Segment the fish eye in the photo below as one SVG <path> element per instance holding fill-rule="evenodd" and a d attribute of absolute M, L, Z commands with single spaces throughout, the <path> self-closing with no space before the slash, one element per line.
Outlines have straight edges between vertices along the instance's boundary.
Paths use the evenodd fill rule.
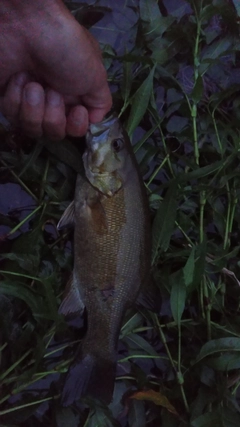
<path fill-rule="evenodd" d="M 116 138 L 118 139 L 114 139 L 112 142 L 112 147 L 115 152 L 119 152 L 124 146 L 124 140 L 120 138 Z"/>

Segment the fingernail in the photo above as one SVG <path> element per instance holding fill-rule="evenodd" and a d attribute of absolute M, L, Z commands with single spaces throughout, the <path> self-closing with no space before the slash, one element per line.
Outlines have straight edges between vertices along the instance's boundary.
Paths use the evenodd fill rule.
<path fill-rule="evenodd" d="M 60 94 L 54 91 L 50 90 L 47 93 L 47 101 L 50 105 L 55 107 L 59 106 L 61 102 L 61 98 Z"/>
<path fill-rule="evenodd" d="M 27 87 L 26 87 L 24 91 L 24 95 L 25 99 L 30 105 L 35 106 L 39 104 L 41 100 L 41 96 L 38 90 L 35 89 L 37 88 Z"/>

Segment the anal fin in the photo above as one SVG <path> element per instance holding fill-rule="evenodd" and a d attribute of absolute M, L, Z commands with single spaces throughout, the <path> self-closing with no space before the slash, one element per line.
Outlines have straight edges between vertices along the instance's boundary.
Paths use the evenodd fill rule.
<path fill-rule="evenodd" d="M 69 280 L 66 287 L 65 296 L 59 308 L 59 313 L 64 315 L 66 316 L 72 314 L 77 314 L 81 315 L 83 313 L 85 306 L 80 295 L 80 293 L 77 285 L 77 281 L 73 274 Z"/>

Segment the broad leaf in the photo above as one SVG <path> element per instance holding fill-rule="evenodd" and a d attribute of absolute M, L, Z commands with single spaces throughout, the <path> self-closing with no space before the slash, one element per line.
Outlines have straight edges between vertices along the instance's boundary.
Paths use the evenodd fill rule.
<path fill-rule="evenodd" d="M 180 325 L 182 315 L 184 310 L 186 297 L 186 287 L 182 278 L 180 275 L 178 275 L 180 280 L 176 280 L 173 284 L 171 291 L 170 299 L 171 311 L 174 319 L 177 324 Z"/>
<path fill-rule="evenodd" d="M 147 109 L 153 88 L 153 78 L 155 70 L 155 65 L 151 70 L 148 76 L 141 85 L 131 99 L 131 105 L 132 103 L 130 114 L 127 122 L 126 129 L 130 137 L 133 132 L 140 122 L 144 115 Z"/>
<path fill-rule="evenodd" d="M 228 352 L 230 351 L 239 353 L 240 351 L 240 338 L 236 338 L 232 337 L 228 338 L 226 337 L 208 341 L 206 344 L 204 344 L 197 358 L 196 359 L 195 363 L 197 363 L 203 359 L 204 358 L 219 352 Z"/>
<path fill-rule="evenodd" d="M 165 408 L 170 412 L 176 415 L 179 415 L 174 407 L 169 401 L 166 396 L 159 392 L 157 392 L 153 390 L 147 390 L 145 391 L 141 391 L 137 392 L 132 395 L 131 396 L 132 399 L 143 400 L 147 400 L 151 401 L 157 405 Z"/>
<path fill-rule="evenodd" d="M 165 251 L 168 249 L 172 233 L 174 228 L 178 205 L 177 196 L 178 188 L 175 182 L 169 189 L 164 199 L 161 203 L 153 222 L 152 233 L 153 244 L 152 245 L 152 264 L 154 264 L 157 258 L 159 250 Z"/>

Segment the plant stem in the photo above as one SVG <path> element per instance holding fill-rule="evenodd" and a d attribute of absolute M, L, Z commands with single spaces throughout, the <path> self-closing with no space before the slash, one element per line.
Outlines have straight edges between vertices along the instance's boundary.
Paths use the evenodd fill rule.
<path fill-rule="evenodd" d="M 59 398 L 60 396 L 61 395 L 56 395 L 58 396 L 49 397 L 32 402 L 17 406 L 6 409 L 7 410 L 0 411 L 0 415 L 4 415 L 15 411 L 21 409 L 38 404 L 55 399 Z M 10 398 L 10 395 L 9 396 Z"/>
<path fill-rule="evenodd" d="M 12 229 L 11 229 L 9 233 L 7 233 L 7 236 L 9 236 L 13 234 L 25 223 L 34 215 L 42 208 L 42 205 L 39 206 L 35 209 L 28 215 L 16 226 Z"/>
<path fill-rule="evenodd" d="M 196 7 L 194 7 L 195 11 L 195 15 L 197 24 L 197 31 L 194 49 L 193 55 L 194 57 L 194 87 L 196 86 L 198 78 L 199 78 L 199 46 L 201 30 L 201 20 L 197 13 Z M 198 102 L 194 100 L 192 102 L 191 112 L 193 127 L 193 133 L 194 151 L 194 155 L 196 164 L 199 165 L 199 150 L 198 143 L 197 122 L 197 115 L 198 111 L 197 110 Z M 202 1 L 200 7 L 201 10 L 202 5 Z"/>
<path fill-rule="evenodd" d="M 223 149 L 221 140 L 219 134 L 215 118 L 215 113 L 216 107 L 215 107 L 212 112 L 211 114 L 213 122 L 215 132 L 219 148 L 221 155 L 222 157 L 223 153 Z"/>
<path fill-rule="evenodd" d="M 204 232 L 204 209 L 206 202 L 206 194 L 205 190 L 202 190 L 200 193 L 200 215 L 199 228 L 199 232 L 200 237 L 199 239 L 201 244 L 203 242 Z"/>
<path fill-rule="evenodd" d="M 196 164 L 199 165 L 199 151 L 198 144 L 197 127 L 197 121 L 196 123 L 197 115 L 197 104 L 194 102 L 192 106 L 191 114 L 193 122 L 193 133 L 194 151 L 194 155 Z"/>
<path fill-rule="evenodd" d="M 206 276 L 204 275 L 202 280 L 203 282 L 203 287 L 205 302 L 205 308 L 207 327 L 207 339 L 210 340 L 211 340 L 211 305 L 208 288 L 207 283 Z"/>
<path fill-rule="evenodd" d="M 166 157 L 165 157 L 161 163 L 155 170 L 151 176 L 149 180 L 146 185 L 146 186 L 149 190 L 149 185 L 151 184 L 153 180 L 164 165 L 168 160 L 169 158 L 169 156 L 168 153 Z"/>
<path fill-rule="evenodd" d="M 232 203 L 232 207 L 229 222 L 229 235 L 232 232 L 233 222 L 235 214 L 236 207 L 238 203 L 238 199 L 237 194 L 235 188 L 232 191 L 231 197 Z"/>
<path fill-rule="evenodd" d="M 40 191 L 39 198 L 39 202 L 41 202 L 43 198 L 44 194 L 44 187 L 47 180 L 47 176 L 49 168 L 49 164 L 50 164 L 49 160 L 49 156 L 48 156 L 45 167 L 44 173 L 42 178 Z"/>
<path fill-rule="evenodd" d="M 168 152 L 169 150 L 167 148 L 165 137 L 163 133 L 162 128 L 160 124 L 160 122 L 158 126 L 160 132 L 163 145 L 165 153 L 166 155 L 170 154 Z M 170 171 L 173 178 L 175 178 L 175 174 L 173 170 L 170 158 L 170 155 L 168 158 L 168 166 Z"/>
<path fill-rule="evenodd" d="M 186 397 L 183 385 L 184 383 L 184 379 L 181 368 L 181 321 L 179 321 L 178 324 L 178 368 L 177 377 L 178 383 L 180 387 L 181 392 L 185 408 L 187 413 L 189 413 L 190 410 L 189 407 Z"/>
<path fill-rule="evenodd" d="M 168 356 L 170 362 L 175 372 L 176 372 L 176 368 L 175 363 L 173 360 L 167 344 L 164 333 L 163 333 L 161 324 L 160 323 L 157 315 L 155 313 L 154 315 L 154 319 L 158 327 L 158 328 L 160 335 L 161 340 L 165 348 L 165 350 Z"/>
<path fill-rule="evenodd" d="M 29 350 L 19 359 L 4 372 L 0 377 L 1 382 L 10 372 L 12 372 L 32 351 L 32 349 L 31 349 Z"/>
<path fill-rule="evenodd" d="M 230 223 L 231 205 L 231 197 L 229 185 L 228 181 L 226 185 L 227 191 L 227 196 L 228 200 L 227 213 L 226 223 L 225 230 L 224 238 L 223 249 L 225 250 L 229 244 L 229 234 L 230 228 L 229 230 Z"/>
<path fill-rule="evenodd" d="M 24 189 L 36 202 L 38 202 L 38 198 L 35 195 L 24 183 L 14 171 L 9 167 L 5 161 L 1 159 L 1 163 L 6 167 L 7 167 L 9 171 Z"/>
<path fill-rule="evenodd" d="M 0 273 L 3 274 L 7 274 L 20 277 L 28 278 L 41 283 L 42 281 L 42 280 L 36 277 L 25 274 L 23 274 L 16 272 L 4 270 L 0 270 Z"/>
<path fill-rule="evenodd" d="M 193 248 L 193 244 L 194 245 L 192 241 L 189 237 L 185 232 L 177 221 L 175 221 L 175 224 L 182 233 L 184 237 L 185 237 L 188 242 L 191 248 L 192 246 Z"/>

